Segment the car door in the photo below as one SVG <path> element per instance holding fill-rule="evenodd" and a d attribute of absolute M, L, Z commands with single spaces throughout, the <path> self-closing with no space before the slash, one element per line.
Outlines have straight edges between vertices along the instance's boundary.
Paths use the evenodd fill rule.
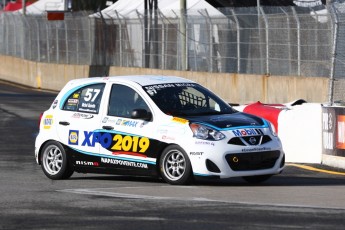
<path fill-rule="evenodd" d="M 72 149 L 75 155 L 74 156 L 75 161 L 74 163 L 83 165 L 88 164 L 93 164 L 92 162 L 85 161 L 85 159 L 93 159 L 87 156 L 97 156 L 99 153 L 99 135 L 98 131 L 102 116 L 101 113 L 102 104 L 104 103 L 102 100 L 104 93 L 105 83 L 94 83 L 75 88 L 71 90 L 63 97 L 61 105 L 62 105 L 57 115 L 57 131 L 60 142 Z"/>
<path fill-rule="evenodd" d="M 100 160 L 103 163 L 116 168 L 129 169 L 151 169 L 156 163 L 156 157 L 157 153 L 161 147 L 158 141 L 153 138 L 153 132 L 155 124 L 151 109 L 138 90 L 123 84 L 113 84 L 110 91 L 108 109 L 106 115 L 102 121 L 102 128 L 105 133 L 101 135 L 104 137 L 103 145 L 100 150 L 100 154 L 104 157 Z M 134 119 L 132 115 L 133 110 L 144 112 L 148 117 L 143 116 Z M 108 142 L 111 137 L 112 141 Z"/>

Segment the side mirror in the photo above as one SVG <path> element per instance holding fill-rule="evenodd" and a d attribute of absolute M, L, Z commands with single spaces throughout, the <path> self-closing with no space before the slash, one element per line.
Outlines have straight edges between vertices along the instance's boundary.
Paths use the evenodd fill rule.
<path fill-rule="evenodd" d="M 134 109 L 131 114 L 131 118 L 134 119 L 139 119 L 147 121 L 151 121 L 152 117 L 152 116 L 151 112 L 146 111 L 148 110 L 142 109 Z"/>

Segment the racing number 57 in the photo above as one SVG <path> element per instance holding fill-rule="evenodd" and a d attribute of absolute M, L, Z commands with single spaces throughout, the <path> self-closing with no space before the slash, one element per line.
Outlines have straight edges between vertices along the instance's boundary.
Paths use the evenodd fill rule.
<path fill-rule="evenodd" d="M 94 102 L 97 97 L 99 94 L 101 90 L 99 89 L 88 88 L 85 94 L 84 99 L 87 103 L 88 102 L 91 100 L 91 102 Z"/>

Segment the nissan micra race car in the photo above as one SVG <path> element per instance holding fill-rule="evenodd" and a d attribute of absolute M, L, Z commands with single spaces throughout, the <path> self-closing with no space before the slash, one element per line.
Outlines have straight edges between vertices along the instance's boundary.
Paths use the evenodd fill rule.
<path fill-rule="evenodd" d="M 90 78 L 71 80 L 60 92 L 49 109 L 41 115 L 40 128 L 35 144 L 35 161 L 40 164 L 46 176 L 52 180 L 69 178 L 73 172 L 88 173 L 108 173 L 126 175 L 160 176 L 169 184 L 188 184 L 195 177 L 214 178 L 242 177 L 247 181 L 253 183 L 261 182 L 282 171 L 284 166 L 284 154 L 281 143 L 270 123 L 264 119 L 237 111 L 210 91 L 195 82 L 183 78 L 164 76 L 120 76 L 114 77 Z"/>

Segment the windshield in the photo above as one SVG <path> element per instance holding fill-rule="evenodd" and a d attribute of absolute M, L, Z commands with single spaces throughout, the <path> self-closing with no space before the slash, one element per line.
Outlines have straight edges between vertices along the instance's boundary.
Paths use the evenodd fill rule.
<path fill-rule="evenodd" d="M 143 88 L 161 110 L 166 114 L 174 116 L 185 116 L 208 115 L 214 115 L 234 113 L 235 111 L 226 103 L 214 94 L 205 88 L 195 83 L 170 83 L 168 84 L 160 84 L 156 85 L 144 86 Z"/>

